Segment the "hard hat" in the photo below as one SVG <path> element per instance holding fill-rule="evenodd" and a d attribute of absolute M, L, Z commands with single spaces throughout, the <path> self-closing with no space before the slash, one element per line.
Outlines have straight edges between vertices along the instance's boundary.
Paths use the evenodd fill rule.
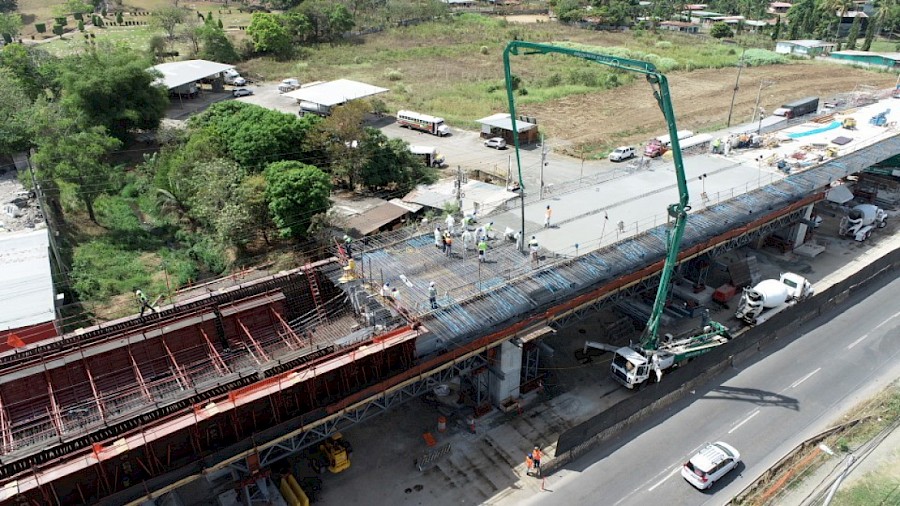
<path fill-rule="evenodd" d="M 435 284 L 436 283 L 432 281 L 429 286 L 434 286 Z"/>

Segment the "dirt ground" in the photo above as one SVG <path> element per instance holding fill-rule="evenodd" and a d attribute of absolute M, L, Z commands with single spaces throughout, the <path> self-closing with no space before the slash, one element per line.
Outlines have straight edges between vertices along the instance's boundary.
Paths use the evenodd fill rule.
<path fill-rule="evenodd" d="M 570 144 L 573 153 L 577 153 L 579 144 L 589 145 L 638 144 L 664 132 L 665 124 L 647 83 L 640 80 L 626 86 L 594 94 L 568 97 L 554 102 L 530 106 L 527 112 L 541 118 L 541 129 L 550 136 Z M 880 89 L 893 87 L 897 76 L 818 62 L 743 68 L 733 111 L 732 126 L 751 121 L 761 81 L 773 82 L 762 90 L 760 104 L 768 114 L 784 103 L 807 96 L 820 96 L 824 101 L 839 93 L 853 92 L 861 86 L 874 86 Z M 668 77 L 679 129 L 705 131 L 725 127 L 738 69 L 704 69 L 691 72 L 673 72 Z M 611 107 L 607 104 L 622 104 L 626 108 Z"/>

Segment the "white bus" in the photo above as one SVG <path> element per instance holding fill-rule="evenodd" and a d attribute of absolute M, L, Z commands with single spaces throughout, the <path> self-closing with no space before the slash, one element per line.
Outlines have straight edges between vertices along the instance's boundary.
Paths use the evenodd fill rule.
<path fill-rule="evenodd" d="M 444 136 L 450 133 L 449 127 L 444 124 L 444 119 L 411 111 L 402 110 L 397 113 L 397 120 L 400 125 L 409 128 L 421 130 L 437 136 Z"/>

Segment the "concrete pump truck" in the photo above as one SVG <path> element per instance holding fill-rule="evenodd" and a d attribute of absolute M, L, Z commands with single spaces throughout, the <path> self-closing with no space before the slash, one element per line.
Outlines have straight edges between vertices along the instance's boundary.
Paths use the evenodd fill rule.
<path fill-rule="evenodd" d="M 659 333 L 660 321 L 671 285 L 672 277 L 676 265 L 690 207 L 688 190 L 674 113 L 666 77 L 660 72 L 651 63 L 583 51 L 565 47 L 519 41 L 513 41 L 508 44 L 504 54 L 507 89 L 513 132 L 516 132 L 515 120 L 516 116 L 513 98 L 509 54 L 543 54 L 556 53 L 584 59 L 620 70 L 643 74 L 651 86 L 654 96 L 665 118 L 670 138 L 680 202 L 668 206 L 667 213 L 673 221 L 666 234 L 666 255 L 653 307 L 648 322 L 639 342 L 623 347 L 614 347 L 606 344 L 589 341 L 584 346 L 614 352 L 614 357 L 611 363 L 611 376 L 619 383 L 630 389 L 639 388 L 651 381 L 659 381 L 664 371 L 725 343 L 730 338 L 727 327 L 712 321 L 705 322 L 700 333 L 679 337 L 667 335 L 660 339 Z M 521 172 L 518 137 L 514 136 L 521 185 Z M 524 215 L 522 231 L 524 237 Z"/>

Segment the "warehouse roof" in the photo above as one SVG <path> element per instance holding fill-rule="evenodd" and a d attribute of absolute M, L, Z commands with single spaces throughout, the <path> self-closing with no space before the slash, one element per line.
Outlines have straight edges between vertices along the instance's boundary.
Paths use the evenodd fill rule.
<path fill-rule="evenodd" d="M 184 61 L 165 63 L 153 66 L 152 69 L 162 73 L 162 77 L 155 82 L 162 83 L 169 89 L 173 89 L 186 84 L 200 80 L 219 73 L 229 69 L 234 69 L 233 65 L 204 60 L 189 60 Z"/>
<path fill-rule="evenodd" d="M 364 83 L 345 79 L 337 80 L 304 87 L 284 94 L 286 96 L 300 101 L 304 101 L 330 107 L 354 100 L 371 96 L 389 91 L 388 89 L 379 87 Z"/>
<path fill-rule="evenodd" d="M 500 113 L 477 120 L 478 123 L 506 130 L 512 131 L 512 121 L 510 115 L 505 113 Z M 536 127 L 538 125 L 521 120 L 517 120 L 516 125 L 517 131 L 520 132 L 526 131 Z"/>
<path fill-rule="evenodd" d="M 0 331 L 22 328 L 55 320 L 55 308 L 54 293 L 49 256 L 49 238 L 47 229 L 43 228 L 38 230 L 6 233 L 0 234 L 0 301 L 3 301 L 3 310 L 0 314 Z"/>

